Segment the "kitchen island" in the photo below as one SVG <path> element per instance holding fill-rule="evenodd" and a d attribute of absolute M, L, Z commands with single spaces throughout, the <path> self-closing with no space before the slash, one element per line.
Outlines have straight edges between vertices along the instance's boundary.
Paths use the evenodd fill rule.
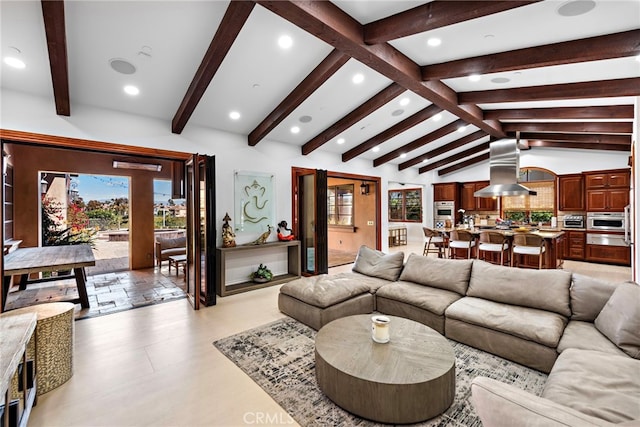
<path fill-rule="evenodd" d="M 564 257 L 564 238 L 565 232 L 559 229 L 544 229 L 531 229 L 529 232 L 543 238 L 545 242 L 545 255 L 543 268 L 550 269 L 555 269 L 562 268 Z M 508 238 L 510 249 L 512 244 L 514 235 L 521 232 L 514 229 L 503 229 L 493 228 L 477 227 L 470 230 L 478 239 L 481 231 L 496 231 Z M 520 266 L 524 267 L 537 268 L 538 264 L 537 257 L 525 255 L 522 259 Z M 454 228 L 440 228 L 435 230 L 442 232 L 446 238 Z M 494 255 L 489 252 L 489 256 Z M 460 255 L 464 256 L 461 251 Z"/>

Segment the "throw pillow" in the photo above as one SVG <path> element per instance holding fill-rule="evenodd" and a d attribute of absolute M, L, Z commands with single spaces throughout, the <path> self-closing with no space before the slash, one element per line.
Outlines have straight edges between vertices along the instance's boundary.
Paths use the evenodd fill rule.
<path fill-rule="evenodd" d="M 360 248 L 352 270 L 352 271 L 366 275 L 380 278 L 396 282 L 402 270 L 404 259 L 404 252 L 398 252 L 390 254 L 386 254 L 380 251 L 375 250 L 363 245 Z"/>
<path fill-rule="evenodd" d="M 619 285 L 609 299 L 598 316 L 595 320 L 595 327 L 604 335 L 626 353 L 633 358 L 640 359 L 640 285 L 628 282 Z"/>
<path fill-rule="evenodd" d="M 570 319 L 575 320 L 593 322 L 607 302 L 619 284 L 605 281 L 579 274 L 572 273 L 572 282 L 570 290 L 571 306 L 572 315 Z"/>

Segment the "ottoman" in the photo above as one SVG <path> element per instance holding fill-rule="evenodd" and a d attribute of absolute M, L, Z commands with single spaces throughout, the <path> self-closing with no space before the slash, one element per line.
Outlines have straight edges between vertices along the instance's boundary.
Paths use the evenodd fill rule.
<path fill-rule="evenodd" d="M 291 281 L 281 287 L 278 299 L 278 306 L 280 311 L 316 330 L 335 319 L 351 315 L 372 313 L 374 309 L 374 296 L 369 285 L 360 281 L 327 275 L 318 275 L 320 276 L 305 277 Z"/>
<path fill-rule="evenodd" d="M 3 313 L 2 316 L 8 316 L 27 313 L 36 313 L 37 319 L 35 337 L 37 352 L 36 358 L 37 392 L 38 396 L 58 387 L 70 379 L 73 374 L 74 312 L 75 304 L 66 302 L 46 303 L 13 310 Z M 34 348 L 32 339 L 27 350 L 27 354 L 30 359 L 34 359 Z"/>

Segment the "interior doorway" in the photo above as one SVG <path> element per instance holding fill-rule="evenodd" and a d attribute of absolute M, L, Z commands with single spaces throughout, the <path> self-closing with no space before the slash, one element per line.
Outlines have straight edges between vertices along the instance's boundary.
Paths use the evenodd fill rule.
<path fill-rule="evenodd" d="M 327 273 L 329 267 L 352 263 L 360 246 L 364 245 L 381 250 L 381 227 L 380 178 L 376 177 L 293 167 L 292 172 L 292 227 L 302 244 L 302 274 L 310 275 Z"/>

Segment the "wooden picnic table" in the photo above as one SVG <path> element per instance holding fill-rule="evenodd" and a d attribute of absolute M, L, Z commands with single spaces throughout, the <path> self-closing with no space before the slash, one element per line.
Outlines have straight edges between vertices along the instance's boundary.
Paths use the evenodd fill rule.
<path fill-rule="evenodd" d="M 85 267 L 95 265 L 95 259 L 90 245 L 83 244 L 81 245 L 57 246 L 22 248 L 16 250 L 4 256 L 4 276 L 2 293 L 1 310 L 4 310 L 12 276 L 20 275 L 20 289 L 24 290 L 28 284 L 75 278 L 79 297 L 69 301 L 75 303 L 79 302 L 83 308 L 89 308 L 90 306 L 86 289 L 86 276 Z M 35 273 L 70 270 L 74 273 L 70 275 L 35 279 L 29 279 L 29 275 Z"/>

